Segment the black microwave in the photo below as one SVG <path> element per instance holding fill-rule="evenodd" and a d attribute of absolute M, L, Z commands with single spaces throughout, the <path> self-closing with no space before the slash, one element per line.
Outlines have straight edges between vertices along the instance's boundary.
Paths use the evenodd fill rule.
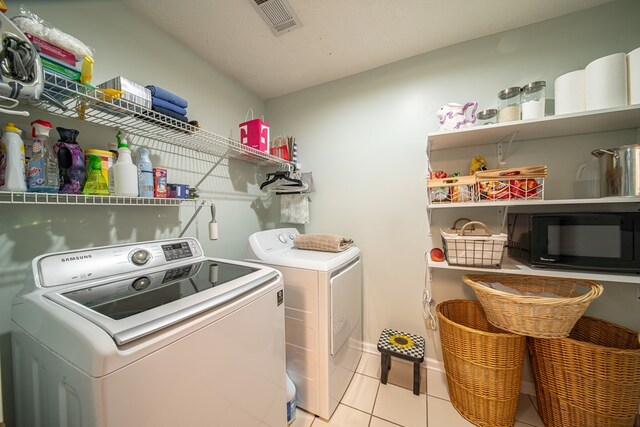
<path fill-rule="evenodd" d="M 640 273 L 640 212 L 607 213 L 585 213 L 533 214 L 511 213 L 508 217 L 508 256 L 533 266 L 582 270 L 605 271 L 623 273 Z"/>

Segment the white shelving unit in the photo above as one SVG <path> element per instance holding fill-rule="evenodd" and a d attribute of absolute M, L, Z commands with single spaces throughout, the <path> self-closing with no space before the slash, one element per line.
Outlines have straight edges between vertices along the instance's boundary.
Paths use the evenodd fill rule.
<path fill-rule="evenodd" d="M 39 102 L 36 107 L 55 115 L 73 118 L 113 128 L 119 128 L 131 135 L 150 139 L 212 155 L 243 160 L 264 165 L 285 165 L 290 162 L 264 152 L 243 145 L 239 142 L 213 133 L 206 130 L 172 118 L 123 99 L 115 99 L 100 91 L 66 79 L 45 70 L 45 94 L 58 102 Z"/>
<path fill-rule="evenodd" d="M 640 128 L 640 105 L 627 106 L 558 116 L 552 116 L 539 119 L 509 122 L 444 132 L 433 132 L 428 135 L 427 151 L 430 163 L 432 160 L 432 153 L 451 149 L 496 144 L 500 157 L 502 145 L 505 141 L 524 141 L 619 130 Z M 640 209 L 640 197 L 605 197 L 595 199 L 577 199 L 498 201 L 451 203 L 430 203 L 427 207 L 430 224 L 432 211 L 462 208 L 497 208 L 502 214 L 503 225 L 508 210 L 528 206 L 543 209 L 556 206 L 574 206 L 582 211 L 592 206 L 624 206 L 634 210 Z M 428 269 L 443 269 L 557 277 L 580 278 L 621 283 L 640 283 L 640 274 L 613 274 L 598 272 L 537 268 L 533 268 L 508 258 L 505 254 L 501 269 L 449 265 L 446 261 L 440 262 L 428 261 Z"/>
<path fill-rule="evenodd" d="M 277 166 L 289 166 L 289 162 L 261 151 L 243 145 L 236 141 L 161 114 L 124 99 L 113 98 L 97 89 L 67 79 L 45 70 L 44 75 L 45 82 L 44 97 L 34 107 L 54 115 L 71 118 L 125 131 L 129 135 L 145 138 L 215 156 L 219 158 L 201 180 L 198 185 L 226 158 L 234 158 L 262 165 Z M 201 208 L 211 202 L 199 199 L 183 199 L 110 196 L 92 196 L 65 194 L 55 194 L 20 192 L 0 192 L 0 204 L 86 205 L 115 206 L 197 206 Z"/>

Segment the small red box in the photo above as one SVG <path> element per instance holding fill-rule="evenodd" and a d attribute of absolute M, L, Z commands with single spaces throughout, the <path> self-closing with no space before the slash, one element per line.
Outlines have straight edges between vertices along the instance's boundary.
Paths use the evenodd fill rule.
<path fill-rule="evenodd" d="M 275 156 L 287 161 L 291 161 L 290 160 L 289 150 L 286 144 L 282 146 L 278 147 L 273 147 L 269 150 L 271 155 Z"/>
<path fill-rule="evenodd" d="M 154 198 L 167 198 L 169 193 L 167 182 L 167 170 L 163 168 L 153 168 L 154 178 Z"/>
<path fill-rule="evenodd" d="M 259 119 L 255 119 L 239 124 L 240 132 L 240 140 L 241 144 L 264 152 L 269 152 L 269 124 Z"/>

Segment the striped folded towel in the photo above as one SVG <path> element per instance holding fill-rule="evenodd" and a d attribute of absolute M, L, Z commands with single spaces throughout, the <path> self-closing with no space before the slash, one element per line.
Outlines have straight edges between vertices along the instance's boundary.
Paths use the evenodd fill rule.
<path fill-rule="evenodd" d="M 342 236 L 331 234 L 303 234 L 295 237 L 294 240 L 294 246 L 300 249 L 330 252 L 340 252 L 346 250 L 353 244 L 353 240 Z"/>

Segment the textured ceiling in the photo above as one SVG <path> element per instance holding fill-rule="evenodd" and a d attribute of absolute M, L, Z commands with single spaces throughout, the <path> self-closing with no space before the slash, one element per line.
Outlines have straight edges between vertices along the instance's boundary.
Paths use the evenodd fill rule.
<path fill-rule="evenodd" d="M 185 0 L 181 2 L 166 0 L 123 0 L 123 2 L 192 49 L 211 64 L 232 76 L 263 99 L 267 99 L 347 76 L 443 47 L 530 24 L 607 3 L 612 0 L 291 0 L 290 4 L 302 22 L 302 27 L 276 37 L 247 0 Z"/>

